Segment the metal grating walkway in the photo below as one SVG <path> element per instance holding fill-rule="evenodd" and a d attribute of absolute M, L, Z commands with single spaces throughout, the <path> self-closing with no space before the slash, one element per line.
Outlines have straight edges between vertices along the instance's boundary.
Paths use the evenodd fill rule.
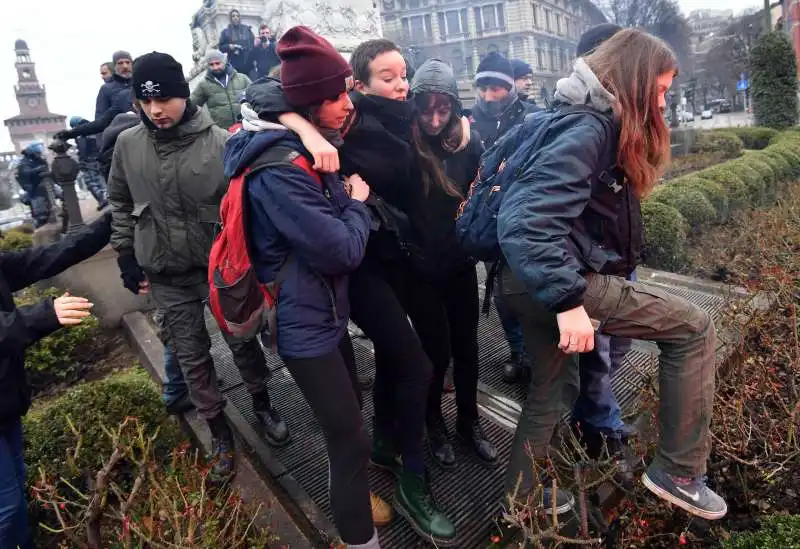
<path fill-rule="evenodd" d="M 433 466 L 429 467 L 433 489 L 443 509 L 456 524 L 459 534 L 457 547 L 468 549 L 484 547 L 501 499 L 504 470 L 509 456 L 513 431 L 487 418 L 483 422 L 488 434 L 497 445 L 500 457 L 498 465 L 490 469 L 482 464 L 465 449 L 457 445 L 459 463 L 455 470 L 443 471 Z M 268 364 L 273 373 L 269 385 L 273 402 L 289 425 L 293 442 L 286 447 L 270 451 L 301 488 L 294 496 L 309 499 L 329 520 L 331 516 L 327 495 L 327 460 L 322 434 L 308 405 L 279 358 L 268 353 Z M 484 396 L 511 399 L 516 407 L 524 397 L 522 386 L 503 383 L 501 376 L 501 366 L 509 352 L 494 308 L 488 318 L 482 315 L 479 330 L 480 381 Z M 212 351 L 219 376 L 224 381 L 223 392 L 257 433 L 258 425 L 253 414 L 250 400 L 230 353 L 210 315 L 207 324 L 212 335 Z M 655 371 L 656 357 L 645 347 L 635 345 L 615 379 L 614 388 L 623 407 L 631 406 L 643 384 L 643 375 Z M 415 535 L 402 518 L 395 518 L 391 525 L 381 530 L 381 544 L 386 549 L 408 549 L 430 546 Z M 693 301 L 716 316 L 721 297 L 681 288 L 659 286 Z M 360 373 L 374 375 L 374 361 L 372 347 L 367 339 L 353 338 Z M 382 471 L 370 470 L 371 488 L 390 502 L 394 483 L 390 475 Z M 452 395 L 445 395 L 443 403 L 445 418 L 454 431 L 455 405 Z M 364 392 L 364 417 L 367 425 L 371 426 L 372 407 L 371 394 Z M 302 508 L 307 509 L 310 501 L 300 502 Z M 482 283 L 484 275 L 481 267 L 478 275 Z"/>

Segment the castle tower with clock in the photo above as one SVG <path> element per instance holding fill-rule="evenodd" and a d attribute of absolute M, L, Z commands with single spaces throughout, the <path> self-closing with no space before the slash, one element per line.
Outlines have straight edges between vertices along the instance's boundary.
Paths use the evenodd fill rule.
<path fill-rule="evenodd" d="M 15 45 L 16 59 L 15 66 L 18 77 L 18 83 L 15 88 L 15 92 L 19 106 L 19 114 L 4 121 L 16 150 L 19 154 L 30 142 L 41 141 L 46 145 L 49 139 L 56 133 L 66 128 L 65 116 L 49 112 L 47 104 L 45 87 L 39 83 L 27 43 L 23 40 L 16 40 Z"/>

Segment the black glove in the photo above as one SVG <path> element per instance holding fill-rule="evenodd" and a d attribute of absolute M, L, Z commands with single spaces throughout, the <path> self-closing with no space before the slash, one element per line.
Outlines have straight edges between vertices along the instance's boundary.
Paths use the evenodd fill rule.
<path fill-rule="evenodd" d="M 134 294 L 139 294 L 139 284 L 147 279 L 145 274 L 139 265 L 133 253 L 129 252 L 118 255 L 118 261 L 117 259 L 124 287 Z"/>
<path fill-rule="evenodd" d="M 54 135 L 54 139 L 60 140 L 62 141 L 66 141 L 73 138 L 74 137 L 72 133 L 68 130 L 62 130 Z"/>

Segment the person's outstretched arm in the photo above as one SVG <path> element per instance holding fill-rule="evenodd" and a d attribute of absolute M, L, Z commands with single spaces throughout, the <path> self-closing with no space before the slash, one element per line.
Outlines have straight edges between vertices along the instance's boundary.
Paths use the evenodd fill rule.
<path fill-rule="evenodd" d="M 111 230 L 110 224 L 111 214 L 107 213 L 99 219 L 79 232 L 72 234 L 53 244 L 34 247 L 23 251 L 5 252 L 0 255 L 0 270 L 10 290 L 14 292 L 40 281 L 54 276 L 74 265 L 98 253 L 109 241 Z"/>

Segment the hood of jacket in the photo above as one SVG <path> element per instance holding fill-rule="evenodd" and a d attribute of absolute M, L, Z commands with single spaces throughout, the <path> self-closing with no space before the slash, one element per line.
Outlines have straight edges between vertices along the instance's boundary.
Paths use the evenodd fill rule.
<path fill-rule="evenodd" d="M 583 58 L 579 58 L 575 61 L 572 73 L 567 77 L 559 80 L 556 85 L 555 97 L 557 101 L 573 105 L 587 105 L 601 112 L 610 111 L 617 100 L 614 95 L 604 88 L 602 84 Z"/>
<path fill-rule="evenodd" d="M 441 93 L 449 96 L 456 102 L 460 104 L 460 100 L 458 96 L 458 87 L 456 78 L 450 66 L 440 59 L 433 58 L 426 61 L 417 69 L 411 84 L 411 91 L 413 95 L 424 93 Z"/>
<path fill-rule="evenodd" d="M 111 148 L 113 148 L 120 133 L 125 130 L 133 127 L 137 125 L 141 122 L 139 115 L 131 110 L 130 112 L 122 113 L 115 116 L 107 128 L 101 133 L 100 147 L 101 151 L 106 151 Z"/>
<path fill-rule="evenodd" d="M 275 128 L 266 128 L 256 131 L 240 130 L 230 137 L 226 144 L 223 156 L 224 173 L 225 177 L 230 178 L 234 177 L 243 171 L 250 165 L 267 149 L 278 144 L 289 146 L 299 152 L 304 150 L 299 140 L 294 133 L 282 126 L 274 124 Z"/>

